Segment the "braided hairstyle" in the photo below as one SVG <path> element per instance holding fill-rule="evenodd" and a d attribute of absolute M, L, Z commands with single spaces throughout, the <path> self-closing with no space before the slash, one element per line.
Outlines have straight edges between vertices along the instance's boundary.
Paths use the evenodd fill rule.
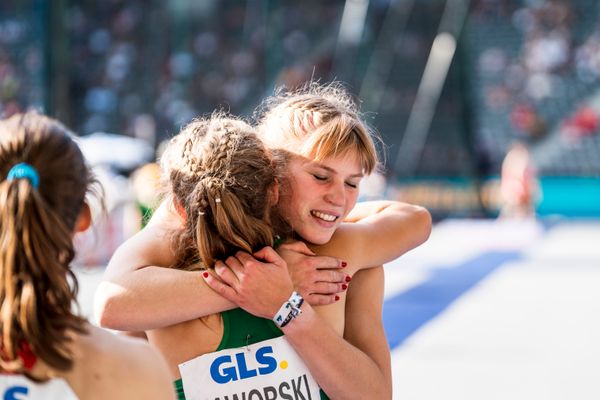
<path fill-rule="evenodd" d="M 69 331 L 85 333 L 85 320 L 71 311 L 77 295 L 77 281 L 69 266 L 75 254 L 72 240 L 77 219 L 83 207 L 86 193 L 94 180 L 81 152 L 68 130 L 57 121 L 35 113 L 26 113 L 0 121 L 0 318 L 1 346 L 0 367 L 2 371 L 28 375 L 28 368 L 20 354 L 31 351 L 53 369 L 66 372 L 73 367 L 73 356 L 69 349 Z M 29 179 L 9 179 L 8 174 L 12 167 L 20 163 L 30 164 L 37 172 L 39 182 L 33 182 Z"/>
<path fill-rule="evenodd" d="M 271 155 L 250 126 L 241 120 L 218 113 L 208 118 L 194 120 L 181 131 L 169 144 L 161 160 L 162 173 L 168 180 L 168 188 L 175 200 L 185 211 L 186 221 L 184 229 L 174 233 L 174 249 L 178 256 L 175 267 L 184 269 L 211 268 L 217 259 L 223 259 L 239 250 L 253 252 L 264 246 L 273 245 L 274 230 L 271 209 L 275 203 L 272 195 L 276 177 Z"/>
<path fill-rule="evenodd" d="M 259 122 L 258 127 L 259 135 L 277 158 L 277 165 L 284 169 L 290 157 L 296 154 L 317 161 L 330 157 L 354 152 L 359 158 L 365 174 L 369 174 L 378 168 L 378 156 L 375 142 L 382 143 L 379 138 L 362 119 L 357 106 L 347 91 L 341 84 L 336 82 L 325 85 L 314 82 L 310 82 L 296 90 L 288 91 L 281 89 L 274 95 L 264 100 L 255 114 Z M 285 176 L 285 172 L 281 170 L 280 175 Z"/>

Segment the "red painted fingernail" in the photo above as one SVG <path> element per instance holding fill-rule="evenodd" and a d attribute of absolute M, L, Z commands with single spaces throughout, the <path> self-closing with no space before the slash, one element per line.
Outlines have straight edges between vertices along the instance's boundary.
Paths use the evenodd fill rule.
<path fill-rule="evenodd" d="M 348 286 L 346 284 L 342 284 L 342 290 L 346 290 Z"/>
<path fill-rule="evenodd" d="M 345 280 L 346 282 L 350 282 L 352 278 L 350 276 L 346 276 Z"/>
<path fill-rule="evenodd" d="M 208 272 L 203 272 L 203 276 L 204 278 L 208 278 L 209 274 Z"/>
<path fill-rule="evenodd" d="M 335 297 L 335 301 L 338 301 L 340 298 L 337 294 Z"/>
<path fill-rule="evenodd" d="M 343 268 L 347 266 L 347 263 L 344 261 L 341 262 L 341 267 Z"/>

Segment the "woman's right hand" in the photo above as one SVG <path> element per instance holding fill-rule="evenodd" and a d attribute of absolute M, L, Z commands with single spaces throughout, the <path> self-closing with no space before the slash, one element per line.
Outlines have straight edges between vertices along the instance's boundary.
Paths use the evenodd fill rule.
<path fill-rule="evenodd" d="M 336 258 L 315 255 L 303 242 L 291 242 L 280 246 L 276 252 L 270 247 L 266 247 L 251 255 L 241 251 L 223 261 L 216 261 L 214 272 L 205 272 L 203 276 L 207 284 L 220 295 L 254 315 L 268 318 L 272 318 L 279 308 L 289 297 L 292 291 L 296 290 L 312 305 L 327 305 L 335 302 L 340 298 L 337 294 L 347 289 L 350 277 L 343 272 L 344 263 Z"/>
<path fill-rule="evenodd" d="M 343 269 L 346 265 L 346 263 L 334 257 L 318 256 L 308 248 L 304 242 L 296 241 L 283 244 L 278 247 L 277 251 L 281 257 L 285 260 L 296 291 L 300 293 L 311 305 L 325 305 L 335 303 L 339 298 L 338 293 L 345 291 L 351 278 L 345 273 Z"/>
<path fill-rule="evenodd" d="M 202 275 L 209 286 L 222 296 L 255 316 L 272 319 L 284 302 L 288 300 L 294 290 L 292 281 L 289 275 L 286 262 L 270 247 L 266 247 L 252 255 L 239 250 L 234 256 L 230 256 L 224 261 L 216 261 L 214 271 L 205 271 Z"/>

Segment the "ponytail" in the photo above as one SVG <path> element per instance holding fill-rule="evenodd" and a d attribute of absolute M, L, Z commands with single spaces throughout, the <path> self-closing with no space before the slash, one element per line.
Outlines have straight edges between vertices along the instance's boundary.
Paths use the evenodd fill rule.
<path fill-rule="evenodd" d="M 78 286 L 74 274 L 68 267 L 74 256 L 72 239 L 75 223 L 83 204 L 88 185 L 92 180 L 79 149 L 64 126 L 55 121 L 37 114 L 31 113 L 14 117 L 0 123 L 0 196 L 0 370 L 8 372 L 29 375 L 30 367 L 27 356 L 36 357 L 55 370 L 68 371 L 73 367 L 73 356 L 70 350 L 70 332 L 85 333 L 85 319 L 73 313 L 71 308 L 77 297 Z"/>
<path fill-rule="evenodd" d="M 206 267 L 213 267 L 216 260 L 225 258 L 239 250 L 251 253 L 265 246 L 273 246 L 273 229 L 268 221 L 263 220 L 245 212 L 239 198 L 225 189 L 214 201 L 209 202 L 210 206 L 202 214 L 198 212 L 196 227 L 196 242 L 200 258 Z"/>
<path fill-rule="evenodd" d="M 0 264 L 0 297 L 2 304 L 0 310 L 0 324 L 2 331 L 2 355 L 0 362 L 1 369 L 9 372 L 26 373 L 19 353 L 26 344 L 36 355 L 53 368 L 64 371 L 69 370 L 73 363 L 68 348 L 67 330 L 83 332 L 84 319 L 71 313 L 71 305 L 76 299 L 78 287 L 72 271 L 67 267 L 73 258 L 72 232 L 58 216 L 49 209 L 31 182 L 24 179 L 0 183 L 0 203 L 4 205 L 0 211 Z M 67 276 L 71 278 L 73 287 L 69 286 Z"/>
<path fill-rule="evenodd" d="M 267 245 L 272 245 L 274 233 L 271 215 L 273 204 L 270 194 L 276 181 L 272 157 L 250 126 L 239 120 L 217 114 L 208 119 L 193 121 L 171 143 L 166 152 L 167 156 L 162 165 L 169 177 L 169 186 L 177 203 L 185 209 L 186 227 L 175 234 L 174 249 L 179 259 L 174 267 L 186 269 L 212 268 L 216 259 L 223 259 L 239 250 L 253 252 Z"/>

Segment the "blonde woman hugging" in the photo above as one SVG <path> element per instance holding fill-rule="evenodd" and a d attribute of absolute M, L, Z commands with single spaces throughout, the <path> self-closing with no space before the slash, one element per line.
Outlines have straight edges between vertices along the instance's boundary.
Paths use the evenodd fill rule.
<path fill-rule="evenodd" d="M 163 171 L 169 178 L 170 195 L 147 228 L 124 244 L 112 259 L 96 298 L 100 323 L 114 329 L 147 331 L 149 341 L 162 351 L 171 367 L 172 373 L 188 399 L 251 395 L 257 398 L 291 398 L 302 389 L 304 398 L 314 398 L 320 387 L 322 398 L 340 399 L 391 398 L 391 377 L 388 351 L 381 320 L 383 289 L 383 265 L 427 240 L 432 219 L 424 208 L 390 201 L 356 204 L 360 180 L 376 168 L 378 160 L 372 136 L 346 92 L 337 86 L 310 85 L 303 90 L 271 98 L 263 112 L 257 135 L 239 121 L 225 123 L 222 116 L 190 123 L 173 141 L 163 161 Z M 265 168 L 248 173 L 243 170 L 255 166 L 246 153 L 241 153 L 240 143 L 253 143 L 256 137 L 267 145 Z M 224 136 L 234 134 L 246 138 L 233 147 L 224 146 Z"/>

